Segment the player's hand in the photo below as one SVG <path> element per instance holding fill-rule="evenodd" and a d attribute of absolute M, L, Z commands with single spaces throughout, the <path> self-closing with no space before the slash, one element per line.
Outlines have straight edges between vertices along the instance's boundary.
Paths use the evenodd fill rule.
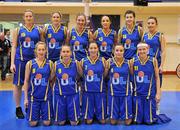
<path fill-rule="evenodd" d="M 156 103 L 159 103 L 161 98 L 161 94 L 158 94 L 157 92 L 156 97 Z"/>
<path fill-rule="evenodd" d="M 0 47 L 0 51 L 3 51 L 2 47 L 1 49 Z"/>
<path fill-rule="evenodd" d="M 16 72 L 16 69 L 15 64 L 12 64 L 10 67 L 11 72 L 14 73 Z"/>
<path fill-rule="evenodd" d="M 25 99 L 24 102 L 24 106 L 26 110 L 28 107 L 28 99 Z"/>
<path fill-rule="evenodd" d="M 162 73 L 163 71 L 163 67 L 161 65 L 159 68 L 159 73 Z"/>

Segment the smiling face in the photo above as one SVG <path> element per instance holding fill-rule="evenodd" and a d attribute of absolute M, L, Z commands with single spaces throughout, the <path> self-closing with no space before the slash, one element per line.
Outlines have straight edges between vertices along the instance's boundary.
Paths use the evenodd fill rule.
<path fill-rule="evenodd" d="M 132 13 L 129 13 L 125 15 L 125 19 L 126 25 L 133 25 L 135 21 L 135 18 Z"/>
<path fill-rule="evenodd" d="M 111 22 L 108 16 L 103 16 L 101 19 L 101 24 L 103 29 L 109 29 L 110 27 Z"/>
<path fill-rule="evenodd" d="M 148 50 L 149 50 L 148 47 L 144 46 L 140 46 L 142 47 L 138 47 L 138 49 L 137 49 L 139 57 L 143 58 L 147 56 Z"/>
<path fill-rule="evenodd" d="M 23 18 L 25 23 L 26 24 L 30 24 L 34 23 L 34 19 L 33 12 L 31 11 L 25 11 Z"/>
<path fill-rule="evenodd" d="M 42 42 L 40 43 L 38 45 L 38 42 L 35 49 L 36 57 L 40 59 L 41 59 L 45 58 L 47 50 L 46 49 L 46 44 Z"/>
<path fill-rule="evenodd" d="M 65 60 L 69 60 L 70 59 L 72 54 L 71 50 L 69 46 L 62 46 L 62 48 L 60 54 L 62 59 Z"/>
<path fill-rule="evenodd" d="M 89 55 L 93 57 L 96 57 L 98 55 L 98 51 L 99 51 L 98 47 L 96 43 L 90 43 L 88 51 L 89 51 Z"/>
<path fill-rule="evenodd" d="M 57 12 L 53 13 L 52 14 L 51 20 L 53 25 L 55 25 L 60 24 L 61 20 L 61 14 Z"/>
<path fill-rule="evenodd" d="M 77 16 L 76 20 L 77 28 L 84 28 L 86 24 L 86 19 L 85 15 L 81 14 Z"/>
<path fill-rule="evenodd" d="M 124 47 L 121 45 L 116 45 L 114 51 L 114 56 L 117 58 L 122 58 L 124 54 Z"/>
<path fill-rule="evenodd" d="M 157 28 L 157 21 L 155 19 L 152 18 L 148 19 L 147 24 L 147 25 L 149 32 L 155 32 Z"/>

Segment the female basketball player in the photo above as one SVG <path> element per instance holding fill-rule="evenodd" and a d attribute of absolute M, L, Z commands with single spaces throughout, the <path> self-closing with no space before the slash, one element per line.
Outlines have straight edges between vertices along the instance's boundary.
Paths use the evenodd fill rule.
<path fill-rule="evenodd" d="M 157 59 L 158 63 L 159 72 L 160 82 L 160 88 L 162 85 L 162 75 L 163 69 L 165 58 L 165 46 L 166 44 L 165 39 L 163 34 L 157 30 L 158 22 L 156 17 L 151 17 L 153 16 L 149 17 L 147 22 L 148 32 L 145 33 L 142 39 L 144 39 L 142 40 L 148 44 L 150 48 L 149 49 L 149 53 L 147 53 L 151 56 L 155 57 Z M 157 114 L 160 114 L 160 104 L 157 104 Z"/>
<path fill-rule="evenodd" d="M 110 117 L 110 123 L 114 125 L 117 124 L 117 123 L 119 119 L 124 120 L 126 125 L 130 125 L 132 121 L 133 116 L 132 113 L 132 98 L 130 84 L 130 65 L 128 60 L 124 59 L 123 55 L 124 53 L 124 47 L 121 45 L 116 45 L 114 49 L 114 57 L 108 60 L 109 67 L 109 71 L 108 94 L 108 113 Z"/>
<path fill-rule="evenodd" d="M 127 10 L 129 11 L 126 11 L 124 16 L 125 18 L 125 26 L 120 29 L 118 33 L 118 43 L 122 43 L 124 47 L 125 50 L 124 55 L 125 59 L 129 59 L 133 58 L 136 54 L 137 50 L 137 45 L 141 40 L 141 38 L 143 34 L 142 28 L 140 26 L 136 25 L 135 24 L 135 12 L 131 10 Z"/>
<path fill-rule="evenodd" d="M 107 72 L 106 62 L 104 58 L 103 57 L 99 57 L 98 52 L 99 51 L 98 46 L 96 43 L 92 42 L 93 43 L 90 43 L 88 51 L 89 52 L 89 56 L 86 57 L 81 60 L 80 71 L 80 72 L 83 77 L 83 84 L 84 88 L 82 100 L 82 113 L 85 120 L 85 123 L 90 124 L 93 122 L 94 115 L 100 123 L 105 124 L 106 111 L 106 90 L 104 80 L 105 75 Z"/>
<path fill-rule="evenodd" d="M 71 125 L 78 125 L 80 117 L 80 106 L 78 88 L 77 81 L 79 76 L 78 73 L 78 65 L 77 61 L 71 59 L 72 52 L 71 51 L 70 47 L 66 45 L 64 45 L 63 47 L 62 45 L 61 54 L 60 52 L 61 59 L 55 62 L 55 74 L 56 78 L 54 90 L 54 94 L 55 98 L 54 102 L 54 106 L 55 122 L 56 122 L 60 125 L 64 125 L 67 120 L 70 121 Z"/>
<path fill-rule="evenodd" d="M 113 47 L 117 42 L 117 38 L 116 31 L 110 28 L 111 22 L 109 17 L 108 16 L 104 16 L 101 18 L 101 22 L 102 28 L 97 28 L 99 29 L 95 31 L 94 36 L 96 37 L 94 37 L 96 42 L 97 42 L 99 48 L 100 54 L 100 56 L 106 58 L 104 59 L 108 59 L 112 57 L 112 51 Z"/>
<path fill-rule="evenodd" d="M 159 75 L 158 64 L 156 59 L 154 57 L 148 56 L 148 44 L 144 43 L 140 43 L 137 45 L 138 51 L 138 57 L 133 58 L 131 61 L 131 72 L 133 75 L 134 82 L 133 103 L 134 122 L 139 123 L 137 124 L 142 123 L 151 124 L 155 122 L 156 122 L 157 118 L 156 117 L 156 103 L 160 102 L 161 93 Z"/>
<path fill-rule="evenodd" d="M 71 49 L 73 53 L 73 58 L 79 61 L 83 58 L 85 58 L 87 55 L 87 50 L 89 42 L 90 41 L 93 39 L 92 33 L 88 30 L 85 28 L 86 24 L 86 16 L 83 14 L 78 14 L 76 17 L 76 27 L 72 28 L 72 29 L 69 33 L 68 37 L 69 43 L 71 47 Z"/>
<path fill-rule="evenodd" d="M 29 122 L 30 126 L 37 126 L 38 122 L 42 119 L 43 120 L 43 124 L 46 126 L 50 125 L 53 114 L 52 101 L 52 88 L 50 84 L 51 80 L 52 82 L 53 74 L 53 68 L 52 70 L 53 65 L 52 61 L 45 59 L 47 50 L 46 45 L 44 42 L 39 42 L 36 44 L 35 53 L 36 57 L 33 59 L 27 62 L 26 66 L 25 75 L 24 89 L 25 97 L 24 104 L 27 109 L 27 119 Z"/>
<path fill-rule="evenodd" d="M 52 24 L 47 25 L 44 29 L 44 34 L 46 43 L 48 48 L 48 52 L 47 57 L 48 59 L 53 61 L 54 62 L 58 60 L 59 60 L 60 53 L 60 49 L 63 44 L 65 44 L 67 35 L 67 28 L 65 26 L 61 25 L 61 20 L 62 16 L 60 12 L 54 12 L 51 14 L 51 18 Z"/>
<path fill-rule="evenodd" d="M 36 43 L 41 40 L 41 32 L 40 28 L 35 25 L 34 24 L 34 15 L 32 11 L 30 10 L 26 10 L 24 13 L 23 17 L 24 21 L 24 25 L 18 28 L 14 31 L 13 37 L 13 41 L 11 55 L 11 66 L 10 68 L 11 70 L 14 74 L 13 82 L 14 88 L 14 97 L 16 105 L 16 117 L 20 119 L 24 118 L 24 116 L 22 110 L 20 106 L 21 95 L 22 91 L 22 86 L 24 83 L 24 78 L 25 74 L 24 73 L 26 62 L 34 58 L 34 51 Z"/>

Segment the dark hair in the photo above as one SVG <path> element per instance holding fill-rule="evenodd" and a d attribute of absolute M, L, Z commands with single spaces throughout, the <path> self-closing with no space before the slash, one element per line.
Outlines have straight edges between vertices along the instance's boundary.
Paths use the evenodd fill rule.
<path fill-rule="evenodd" d="M 85 19 L 85 24 L 86 22 L 86 15 L 84 13 L 80 13 L 76 15 L 76 21 L 79 16 L 83 16 Z"/>
<path fill-rule="evenodd" d="M 61 15 L 60 11 L 56 11 L 58 12 L 52 12 L 51 15 L 52 18 L 53 14 L 57 13 L 60 17 L 61 19 L 62 17 L 62 13 Z"/>
<path fill-rule="evenodd" d="M 88 44 L 88 48 L 89 48 L 91 44 L 95 43 L 99 49 L 97 42 L 96 44 L 96 41 L 93 41 Z"/>
<path fill-rule="evenodd" d="M 156 20 L 155 21 L 158 26 L 158 22 L 156 17 L 152 16 L 148 17 L 148 21 L 150 19 Z"/>
<path fill-rule="evenodd" d="M 124 15 L 125 18 L 127 14 L 132 14 L 135 19 L 135 12 L 131 10 L 127 10 Z"/>
<path fill-rule="evenodd" d="M 101 18 L 101 23 L 102 21 L 103 16 L 104 17 L 108 17 L 111 23 L 110 17 L 107 15 L 103 15 Z"/>

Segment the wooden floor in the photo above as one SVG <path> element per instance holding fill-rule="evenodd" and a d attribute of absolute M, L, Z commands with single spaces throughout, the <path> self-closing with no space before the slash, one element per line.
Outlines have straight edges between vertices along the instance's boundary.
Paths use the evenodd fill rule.
<path fill-rule="evenodd" d="M 163 78 L 163 83 L 162 90 L 165 91 L 180 91 L 180 79 L 175 75 L 164 75 Z M 11 90 L 13 89 L 12 80 L 12 75 L 11 75 L 7 76 L 7 77 L 5 81 L 0 80 L 0 90 Z"/>

